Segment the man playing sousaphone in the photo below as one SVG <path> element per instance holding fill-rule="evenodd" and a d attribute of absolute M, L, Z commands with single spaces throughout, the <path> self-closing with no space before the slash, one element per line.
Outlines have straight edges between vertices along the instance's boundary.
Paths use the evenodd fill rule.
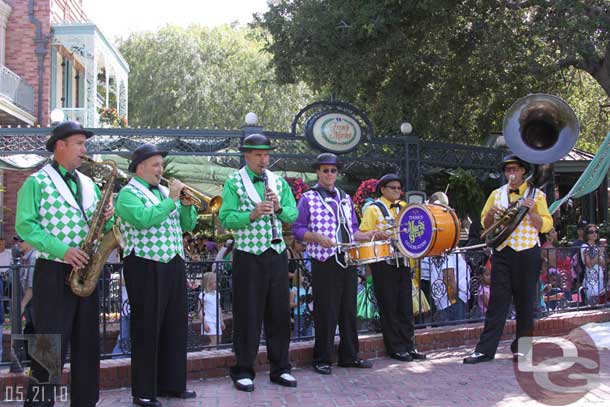
<path fill-rule="evenodd" d="M 345 254 L 340 245 L 350 244 L 357 240 L 371 240 L 375 232 L 361 232 L 358 228 L 358 222 L 351 198 L 342 190 L 335 185 L 340 164 L 336 155 L 327 152 L 318 155 L 313 165 L 318 177 L 318 183 L 310 190 L 304 193 L 298 204 L 299 215 L 291 229 L 296 239 L 307 242 L 307 249 L 312 259 L 312 287 L 314 299 L 314 313 L 315 341 L 313 353 L 313 368 L 318 374 L 331 375 L 332 356 L 336 329 L 338 322 L 340 335 L 338 365 L 343 367 L 366 368 L 372 367 L 371 362 L 358 358 L 358 339 L 356 323 L 357 270 L 352 266 L 347 266 Z"/>
<path fill-rule="evenodd" d="M 386 260 L 370 264 L 372 272 L 374 290 L 381 321 L 383 337 L 387 353 L 391 358 L 402 361 L 424 360 L 426 356 L 415 349 L 412 297 L 412 282 L 410 270 L 402 258 L 398 260 Z M 395 220 L 401 209 L 406 203 L 400 200 L 402 189 L 402 180 L 397 174 L 386 174 L 379 180 L 376 193 L 382 196 L 372 204 L 367 206 L 364 212 L 360 230 L 366 232 L 371 231 L 376 233 L 376 238 L 387 239 L 393 232 L 390 228 L 395 225 Z"/>
<path fill-rule="evenodd" d="M 474 364 L 493 360 L 504 328 L 507 313 L 512 297 L 516 311 L 516 339 L 510 344 L 514 362 L 518 360 L 519 352 L 524 353 L 524 350 L 518 350 L 518 340 L 522 337 L 532 336 L 534 325 L 534 307 L 538 297 L 537 287 L 541 263 L 541 252 L 538 236 L 539 232 L 546 233 L 553 227 L 553 221 L 548 209 L 545 194 L 537 188 L 533 198 L 527 198 L 530 186 L 523 180 L 530 166 L 514 154 L 510 154 L 503 159 L 502 169 L 509 182 L 491 193 L 482 211 L 481 217 L 483 228 L 488 229 L 508 206 L 519 199 L 523 199 L 522 204 L 530 209 L 524 218 L 503 243 L 496 247 L 491 258 L 492 269 L 491 273 L 490 296 L 483 332 L 474 352 L 462 361 L 466 364 Z"/>

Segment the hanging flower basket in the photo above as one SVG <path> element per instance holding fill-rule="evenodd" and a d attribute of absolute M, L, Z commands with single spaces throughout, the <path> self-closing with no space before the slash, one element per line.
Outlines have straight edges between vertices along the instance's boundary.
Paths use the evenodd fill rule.
<path fill-rule="evenodd" d="M 379 181 L 378 179 L 370 179 L 362 181 L 356 191 L 353 198 L 353 202 L 358 216 L 362 218 L 362 212 L 367 203 L 373 202 L 376 197 L 376 188 Z"/>
<path fill-rule="evenodd" d="M 299 201 L 303 193 L 309 190 L 310 186 L 306 183 L 299 177 L 284 177 L 291 189 L 296 201 Z"/>

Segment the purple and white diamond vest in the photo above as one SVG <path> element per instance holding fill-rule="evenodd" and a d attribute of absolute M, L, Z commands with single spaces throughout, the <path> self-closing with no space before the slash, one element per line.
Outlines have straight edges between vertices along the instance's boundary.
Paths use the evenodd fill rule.
<path fill-rule="evenodd" d="M 309 190 L 303 194 L 302 198 L 306 199 L 309 209 L 310 214 L 308 228 L 312 232 L 319 233 L 336 241 L 337 240 L 338 220 L 334 212 L 329 210 L 323 203 L 319 194 L 314 190 Z M 307 247 L 307 251 L 311 257 L 319 261 L 325 261 L 330 257 L 335 255 L 337 248 L 325 248 L 317 243 L 308 242 Z M 350 240 L 353 240 L 352 220 L 353 206 L 350 196 L 346 195 L 342 205 L 344 214 L 346 215 L 347 225 L 350 232 Z M 328 204 L 331 208 L 336 209 L 336 202 Z"/>

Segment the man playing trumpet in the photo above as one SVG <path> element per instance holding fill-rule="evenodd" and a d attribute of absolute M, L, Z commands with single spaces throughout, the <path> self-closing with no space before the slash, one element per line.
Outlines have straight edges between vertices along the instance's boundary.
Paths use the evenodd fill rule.
<path fill-rule="evenodd" d="M 190 200 L 180 196 L 185 184 L 175 180 L 167 187 L 159 185 L 163 172 L 163 159 L 168 153 L 150 144 L 143 144 L 134 151 L 128 170 L 136 174 L 119 193 L 116 205 L 116 211 L 122 222 L 122 234 L 125 242 L 124 275 L 131 311 L 132 368 L 132 388 L 133 402 L 140 406 L 160 406 L 157 396 L 181 398 L 195 398 L 195 392 L 186 390 L 187 301 L 183 240 L 182 231 L 192 231 L 196 223 L 196 211 Z"/>
<path fill-rule="evenodd" d="M 396 260 L 381 261 L 370 265 L 373 278 L 373 285 L 379 311 L 385 348 L 388 355 L 392 358 L 402 361 L 424 360 L 426 356 L 415 349 L 412 295 L 412 282 L 410 269 L 404 264 L 404 259 L 400 258 L 397 265 Z M 387 174 L 380 178 L 377 188 L 377 194 L 382 195 L 374 203 L 366 207 L 360 227 L 361 231 L 376 231 L 376 238 L 388 239 L 392 232 L 390 228 L 395 226 L 395 221 L 401 209 L 406 203 L 400 200 L 402 189 L 402 180 L 397 174 Z"/>
<path fill-rule="evenodd" d="M 289 355 L 290 329 L 290 311 L 288 277 L 288 264 L 286 246 L 282 238 L 282 223 L 292 223 L 297 217 L 296 204 L 290 188 L 285 180 L 266 169 L 269 164 L 269 151 L 274 150 L 265 134 L 251 134 L 245 138 L 239 150 L 243 152 L 246 165 L 229 177 L 224 186 L 222 197 L 223 202 L 218 216 L 223 226 L 234 231 L 235 241 L 233 255 L 233 341 L 236 363 L 230 370 L 230 375 L 237 389 L 243 391 L 253 391 L 255 374 L 253 366 L 258 352 L 261 327 L 264 321 L 268 357 L 271 365 L 270 380 L 282 386 L 297 387 L 297 381 L 290 373 Z"/>

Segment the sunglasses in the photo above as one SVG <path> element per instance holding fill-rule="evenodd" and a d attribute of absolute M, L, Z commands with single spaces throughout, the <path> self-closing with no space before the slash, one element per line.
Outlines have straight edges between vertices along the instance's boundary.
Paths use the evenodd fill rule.
<path fill-rule="evenodd" d="M 385 186 L 384 188 L 390 189 L 395 191 L 399 191 L 403 189 L 402 188 L 401 186 Z"/>
<path fill-rule="evenodd" d="M 321 171 L 326 174 L 330 173 L 334 174 L 338 172 L 337 168 L 326 168 L 322 170 Z"/>
<path fill-rule="evenodd" d="M 598 230 L 591 230 L 587 231 L 587 234 L 597 234 L 598 232 Z"/>

